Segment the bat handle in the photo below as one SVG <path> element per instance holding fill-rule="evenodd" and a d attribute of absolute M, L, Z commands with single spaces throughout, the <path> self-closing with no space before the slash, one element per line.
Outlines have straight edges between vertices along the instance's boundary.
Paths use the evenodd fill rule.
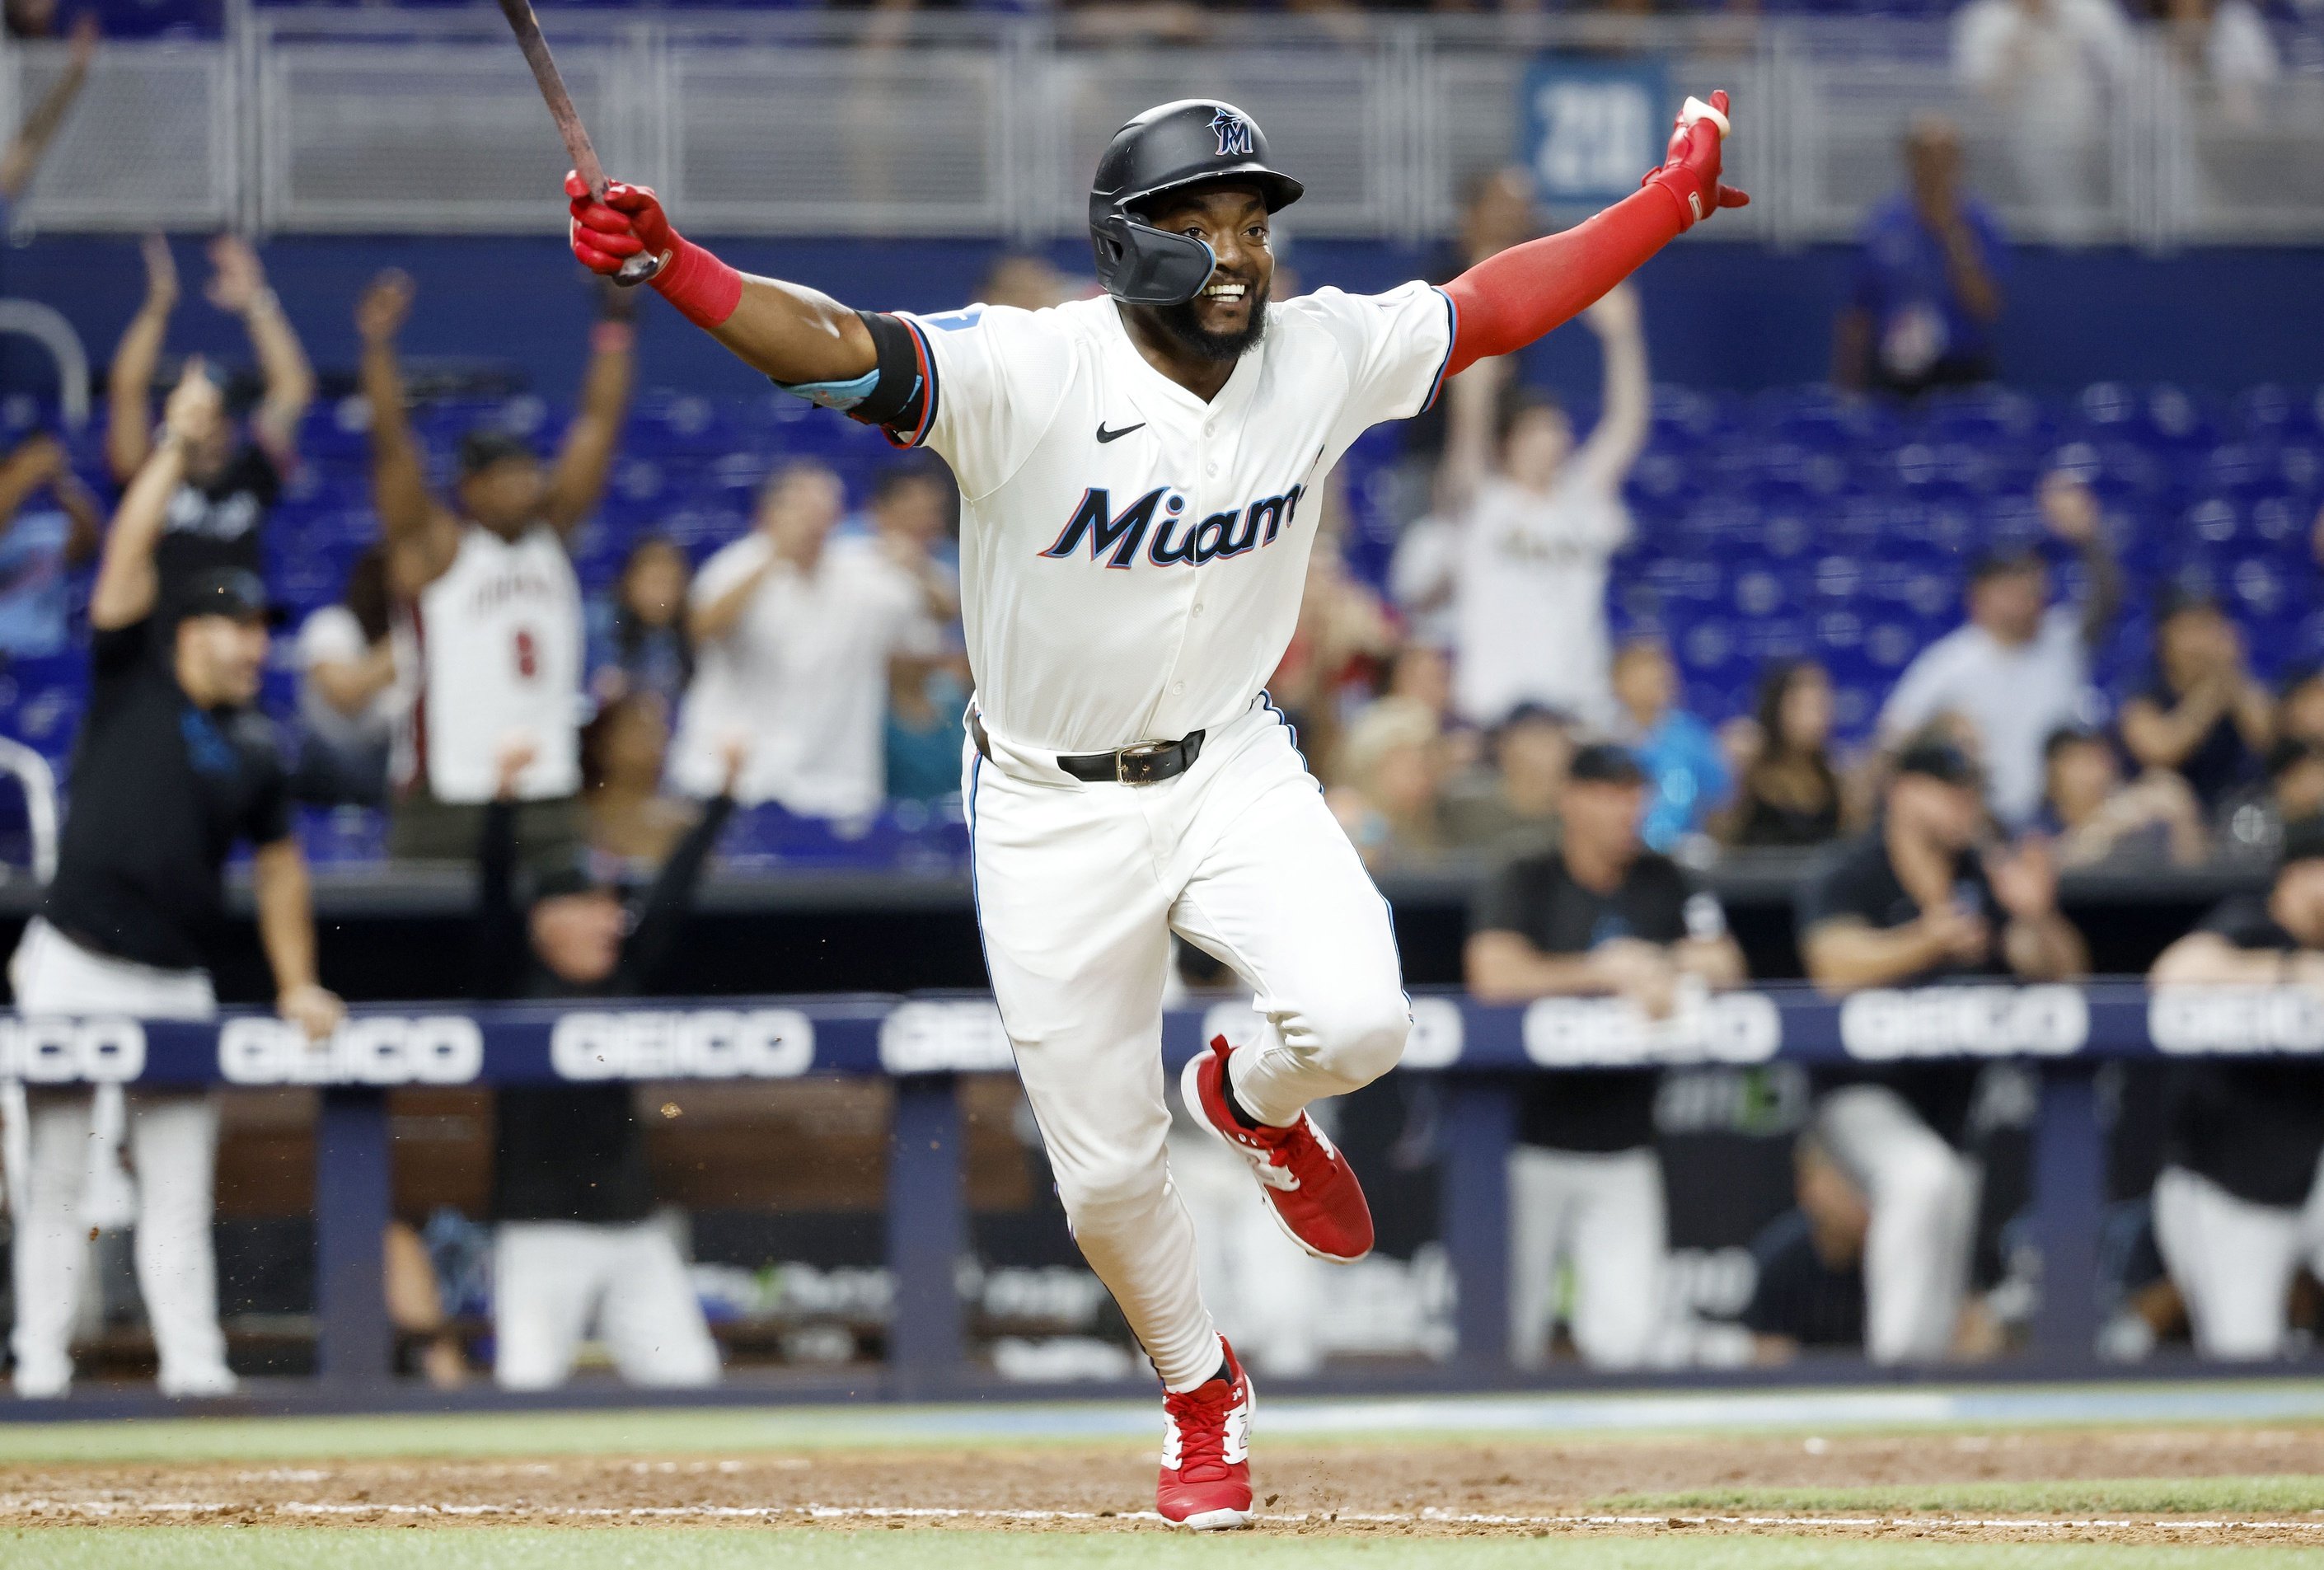
<path fill-rule="evenodd" d="M 659 272 L 663 259 L 658 254 L 641 253 L 627 258 L 613 279 L 618 287 L 632 288 L 652 279 Z"/>

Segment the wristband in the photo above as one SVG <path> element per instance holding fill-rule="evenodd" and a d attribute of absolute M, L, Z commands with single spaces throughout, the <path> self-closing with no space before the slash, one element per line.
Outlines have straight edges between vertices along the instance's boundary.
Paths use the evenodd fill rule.
<path fill-rule="evenodd" d="M 672 232 L 672 246 L 650 284 L 687 319 L 706 329 L 717 328 L 732 316 L 741 301 L 742 290 L 742 274 L 713 254 Z"/>
<path fill-rule="evenodd" d="M 596 322 L 592 328 L 590 342 L 593 354 L 601 355 L 628 352 L 633 346 L 635 335 L 634 326 L 628 321 L 607 319 Z"/>

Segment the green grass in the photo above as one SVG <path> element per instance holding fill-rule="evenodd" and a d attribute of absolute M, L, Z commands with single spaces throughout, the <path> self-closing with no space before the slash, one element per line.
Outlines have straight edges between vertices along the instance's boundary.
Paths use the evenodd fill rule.
<path fill-rule="evenodd" d="M 2237 1570 L 2324 1565 L 2324 1549 L 1966 1543 L 1687 1535 L 1651 1538 L 1299 1539 L 1271 1536 L 1192 1538 L 1160 1534 L 1032 1535 L 922 1529 L 841 1532 L 712 1529 L 496 1530 L 172 1528 L 83 1528 L 0 1532 L 0 1562 L 14 1570 L 725 1570 L 776 1565 L 784 1570 L 1170 1570 L 1178 1565 L 1358 1566 L 1361 1570 L 1486 1570 L 1552 1565 L 1559 1570 L 2194 1570 L 2208 1557 L 2224 1556 Z"/>
<path fill-rule="evenodd" d="M 979 1434 L 951 1427 L 918 1427 L 923 1410 L 874 1401 L 854 1406 L 679 1408 L 520 1413 L 405 1414 L 321 1418 L 198 1418 L 89 1422 L 0 1422 L 0 1465 L 28 1463 L 267 1462 L 420 1456 L 726 1455 L 807 1450 L 1063 1446 L 1106 1450 L 1151 1448 L 1152 1437 L 1032 1431 Z M 1269 1431 L 1262 1413 L 1261 1442 L 1302 1449 L 1332 1445 L 1416 1446 L 1462 1442 L 1515 1445 L 1583 1440 L 1597 1446 L 1700 1436 L 1710 1440 L 1797 1433 L 1877 1435 L 1994 1431 L 1993 1421 L 1852 1423 L 1830 1418 L 1738 1427 L 1686 1424 L 1636 1428 L 1503 1428 Z M 2119 1428 L 2121 1421 L 2015 1423 L 2010 1427 L 2052 1431 Z M 2191 1417 L 2173 1418 L 2163 1427 L 2191 1431 L 2236 1424 Z M 2308 1427 L 2298 1418 L 2271 1418 L 2270 1427 Z"/>
<path fill-rule="evenodd" d="M 2282 1515 L 2324 1510 L 2324 1477 L 2295 1474 L 2029 1482 L 1998 1481 L 1807 1488 L 1735 1488 L 1609 1497 L 1591 1508 L 1613 1511 L 1702 1510 L 1739 1513 L 1848 1513 L 1905 1511 L 1950 1511 L 1995 1515 L 2020 1513 L 2092 1514 Z"/>
<path fill-rule="evenodd" d="M 203 1418 L 0 1425 L 0 1463 L 268 1461 L 392 1457 L 742 1453 L 818 1448 L 886 1448 L 899 1442 L 892 1434 L 855 1421 L 846 1410 L 807 1408 L 679 1409 L 449 1415 L 410 1414 L 320 1418 Z M 927 1442 L 942 1448 L 961 1448 L 961 1437 L 946 1436 Z"/>

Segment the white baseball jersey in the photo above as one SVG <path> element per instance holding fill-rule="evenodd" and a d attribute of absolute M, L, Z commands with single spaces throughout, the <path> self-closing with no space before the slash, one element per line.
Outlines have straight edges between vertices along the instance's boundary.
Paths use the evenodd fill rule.
<path fill-rule="evenodd" d="M 1582 465 L 1568 464 L 1546 495 L 1529 492 L 1497 476 L 1484 481 L 1462 525 L 1453 598 L 1457 633 L 1456 704 L 1464 716 L 1480 725 L 1495 725 L 1522 702 L 1536 702 L 1563 710 L 1587 724 L 1603 725 L 1612 717 L 1606 605 L 1609 560 L 1628 538 L 1629 520 L 1618 491 L 1598 484 Z"/>
<path fill-rule="evenodd" d="M 464 528 L 458 550 L 447 570 L 424 587 L 401 619 L 399 663 L 420 672 L 418 690 L 398 737 L 395 776 L 400 787 L 422 778 L 435 796 L 447 802 L 481 803 L 494 797 L 501 750 L 514 736 L 530 738 L 536 754 L 517 782 L 521 799 L 547 799 L 574 795 L 580 788 L 577 726 L 584 636 L 582 601 L 576 578 L 561 539 L 547 525 L 537 525 L 512 541 L 473 524 Z"/>
<path fill-rule="evenodd" d="M 1299 607 L 1316 518 L 1316 485 L 1370 425 L 1417 413 L 1434 398 L 1452 347 L 1452 305 L 1438 290 L 1416 282 L 1373 298 L 1328 289 L 1269 308 L 1267 332 L 1209 403 L 1164 376 L 1140 356 L 1107 297 L 1034 311 L 988 306 L 904 319 L 916 332 L 927 374 L 919 425 L 903 438 L 947 459 L 961 488 L 963 618 L 980 710 L 992 736 L 1028 749 L 1084 754 L 1222 725 L 1249 709 L 1287 645 Z"/>

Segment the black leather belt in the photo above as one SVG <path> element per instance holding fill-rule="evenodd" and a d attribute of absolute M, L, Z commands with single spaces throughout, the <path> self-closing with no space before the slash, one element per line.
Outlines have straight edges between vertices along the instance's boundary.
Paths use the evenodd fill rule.
<path fill-rule="evenodd" d="M 1073 755 L 1057 755 L 1054 761 L 1062 771 L 1083 782 L 1148 785 L 1180 775 L 1194 765 L 1200 754 L 1205 733 L 1198 729 L 1174 742 L 1142 743 L 1113 752 Z M 979 715 L 972 710 L 968 721 L 978 753 L 990 760 L 992 750 Z"/>

